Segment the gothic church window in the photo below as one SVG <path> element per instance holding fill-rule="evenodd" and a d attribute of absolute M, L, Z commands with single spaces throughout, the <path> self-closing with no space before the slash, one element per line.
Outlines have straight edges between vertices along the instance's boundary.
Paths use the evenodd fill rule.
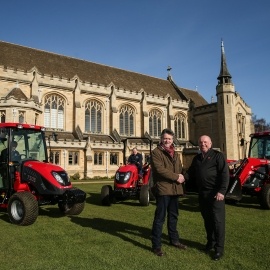
<path fill-rule="evenodd" d="M 159 137 L 160 136 L 162 127 L 161 126 L 161 122 L 162 116 L 161 112 L 155 109 L 149 112 L 149 132 L 150 136 L 157 137 Z"/>
<path fill-rule="evenodd" d="M 120 108 L 119 117 L 119 125 L 120 135 L 123 135 L 130 136 L 134 135 L 134 115 L 135 113 L 133 108 L 127 105 L 125 105 Z"/>
<path fill-rule="evenodd" d="M 75 151 L 69 151 L 68 154 L 68 159 L 69 165 L 78 165 L 79 161 L 79 152 Z"/>
<path fill-rule="evenodd" d="M 101 133 L 102 129 L 102 104 L 99 102 L 94 100 L 90 100 L 90 101 L 86 103 L 85 108 L 85 131 L 88 132 L 97 133 Z"/>
<path fill-rule="evenodd" d="M 45 97 L 44 108 L 44 126 L 48 128 L 64 129 L 64 114 L 65 104 L 64 100 L 61 96 L 54 94 L 50 94 L 52 95 L 48 95 Z"/>
<path fill-rule="evenodd" d="M 174 128 L 175 134 L 178 139 L 182 139 L 186 138 L 186 118 L 181 113 L 177 113 L 174 118 Z"/>
<path fill-rule="evenodd" d="M 101 152 L 95 152 L 94 155 L 94 165 L 102 165 L 103 163 L 103 153 Z"/>

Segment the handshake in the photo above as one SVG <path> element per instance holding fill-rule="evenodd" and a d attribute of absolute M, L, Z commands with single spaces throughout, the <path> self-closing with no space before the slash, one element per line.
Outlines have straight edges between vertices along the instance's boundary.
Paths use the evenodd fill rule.
<path fill-rule="evenodd" d="M 184 177 L 182 174 L 179 174 L 179 176 L 177 180 L 176 181 L 181 184 L 185 182 L 185 178 Z"/>

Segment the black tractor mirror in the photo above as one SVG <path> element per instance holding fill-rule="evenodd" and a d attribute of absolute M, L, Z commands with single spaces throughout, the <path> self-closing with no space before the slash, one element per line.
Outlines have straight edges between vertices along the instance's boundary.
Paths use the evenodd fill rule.
<path fill-rule="evenodd" d="M 240 146 L 244 146 L 244 143 L 245 141 L 243 137 L 240 141 Z"/>

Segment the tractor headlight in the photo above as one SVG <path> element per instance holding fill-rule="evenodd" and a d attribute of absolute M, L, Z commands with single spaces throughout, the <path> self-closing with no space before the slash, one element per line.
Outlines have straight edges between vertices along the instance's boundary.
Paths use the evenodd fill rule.
<path fill-rule="evenodd" d="M 54 177 L 57 181 L 58 182 L 63 185 L 65 184 L 65 183 L 62 177 L 56 172 L 52 172 L 53 177 Z"/>
<path fill-rule="evenodd" d="M 124 178 L 124 182 L 126 182 L 130 179 L 131 173 L 132 172 L 127 172 Z"/>
<path fill-rule="evenodd" d="M 119 172 L 116 172 L 115 177 L 115 178 L 118 182 L 119 178 Z"/>

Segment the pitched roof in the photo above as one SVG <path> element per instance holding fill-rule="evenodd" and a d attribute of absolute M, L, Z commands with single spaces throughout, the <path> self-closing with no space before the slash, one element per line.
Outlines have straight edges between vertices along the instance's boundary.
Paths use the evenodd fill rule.
<path fill-rule="evenodd" d="M 191 99 L 194 103 L 196 107 L 206 105 L 209 103 L 196 91 L 194 90 L 184 89 L 186 88 L 181 88 L 181 90 L 185 96 L 189 99 Z"/>
<path fill-rule="evenodd" d="M 40 73 L 71 79 L 77 75 L 79 79 L 86 82 L 95 83 L 106 86 L 112 83 L 117 87 L 127 89 L 125 90 L 139 91 L 142 89 L 147 93 L 162 96 L 169 94 L 173 99 L 181 99 L 183 98 L 171 83 L 167 80 L 153 77 L 117 68 L 91 62 L 44 51 L 22 46 L 0 41 L 0 65 L 11 68 L 29 71 L 34 67 L 36 67 Z M 193 93 L 186 89 L 178 88 L 188 97 L 192 97 L 195 104 L 204 102 L 202 97 Z M 205 104 L 208 103 L 204 100 Z"/>
<path fill-rule="evenodd" d="M 12 96 L 16 98 L 16 99 L 23 100 L 28 100 L 28 99 L 24 93 L 23 93 L 21 89 L 16 87 L 17 88 L 13 88 L 7 95 L 6 98 L 12 97 Z"/>

